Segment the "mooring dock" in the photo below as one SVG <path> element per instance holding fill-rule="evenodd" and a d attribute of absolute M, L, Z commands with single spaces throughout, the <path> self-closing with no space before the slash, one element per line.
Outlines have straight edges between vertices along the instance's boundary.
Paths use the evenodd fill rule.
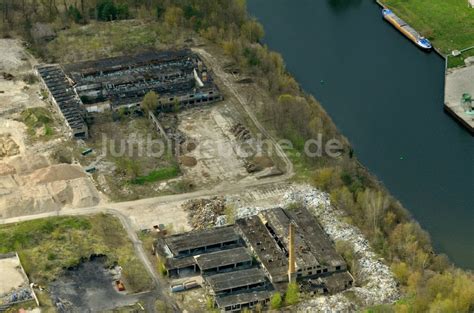
<path fill-rule="evenodd" d="M 444 106 L 447 112 L 448 112 L 452 115 L 474 135 L 474 65 L 455 69 L 448 69 L 446 72 L 445 97 Z"/>

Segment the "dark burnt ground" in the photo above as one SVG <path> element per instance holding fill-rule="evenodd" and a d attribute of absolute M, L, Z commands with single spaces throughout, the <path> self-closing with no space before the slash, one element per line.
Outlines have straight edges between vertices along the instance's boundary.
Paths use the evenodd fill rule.
<path fill-rule="evenodd" d="M 138 296 L 122 294 L 116 291 L 114 284 L 114 280 L 112 276 L 105 266 L 105 257 L 97 257 L 82 263 L 76 267 L 68 270 L 60 277 L 50 285 L 50 292 L 53 303 L 57 306 L 58 312 L 102 312 L 106 310 L 133 304 L 139 300 Z"/>

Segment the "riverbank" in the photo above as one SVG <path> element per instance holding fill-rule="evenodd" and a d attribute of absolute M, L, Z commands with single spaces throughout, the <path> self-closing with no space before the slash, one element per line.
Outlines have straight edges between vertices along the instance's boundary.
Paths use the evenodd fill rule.
<path fill-rule="evenodd" d="M 450 54 L 455 50 L 461 51 L 466 48 L 474 46 L 474 8 L 469 8 L 467 0 L 424 0 L 414 1 L 392 0 L 380 0 L 382 4 L 393 10 L 399 16 L 430 40 L 439 51 L 446 56 Z M 474 55 L 474 49 L 463 52 L 458 56 L 450 56 L 448 59 L 448 67 L 455 67 L 464 65 L 464 60 L 469 57 Z"/>

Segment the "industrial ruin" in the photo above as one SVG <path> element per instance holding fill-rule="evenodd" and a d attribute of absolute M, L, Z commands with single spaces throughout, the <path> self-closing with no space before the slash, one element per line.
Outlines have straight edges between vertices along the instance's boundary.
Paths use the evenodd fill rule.
<path fill-rule="evenodd" d="M 65 119 L 72 137 L 85 140 L 88 136 L 88 130 L 86 120 L 87 113 L 98 112 L 108 109 L 116 111 L 122 108 L 129 110 L 139 110 L 144 96 L 150 91 L 154 91 L 158 96 L 157 110 L 161 112 L 175 111 L 180 108 L 185 108 L 221 100 L 222 96 L 218 88 L 214 83 L 210 72 L 198 55 L 189 50 L 155 52 L 151 51 L 129 56 L 114 57 L 65 65 L 41 65 L 36 68 L 37 74 L 41 79 L 50 94 L 51 101 L 55 104 Z"/>
<path fill-rule="evenodd" d="M 165 267 L 168 275 L 172 278 L 187 277 L 200 274 L 203 279 L 203 286 L 210 295 L 214 296 L 214 303 L 222 312 L 236 312 L 246 308 L 254 308 L 257 304 L 266 305 L 274 292 L 285 292 L 289 282 L 297 282 L 301 290 L 310 293 L 337 293 L 353 285 L 353 278 L 347 270 L 347 266 L 343 258 L 338 254 L 329 238 L 311 213 L 306 208 L 288 209 L 277 208 L 264 211 L 257 215 L 237 220 L 235 224 L 221 227 L 193 231 L 181 234 L 166 236 L 158 239 L 156 246 L 156 255 Z"/>
<path fill-rule="evenodd" d="M 44 65 L 36 67 L 36 72 L 49 92 L 49 100 L 54 104 L 56 108 L 62 115 L 68 127 L 69 133 L 70 136 L 77 139 L 84 139 L 88 138 L 88 127 L 85 120 L 86 112 L 80 99 L 60 65 Z"/>

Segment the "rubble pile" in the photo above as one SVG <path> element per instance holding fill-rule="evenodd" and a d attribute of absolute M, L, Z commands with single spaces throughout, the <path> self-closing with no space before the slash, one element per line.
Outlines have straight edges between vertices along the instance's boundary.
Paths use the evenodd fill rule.
<path fill-rule="evenodd" d="M 243 208 L 238 208 L 236 211 L 236 219 L 239 219 L 248 217 L 259 214 L 260 212 L 271 208 L 252 207 L 241 207 Z"/>
<path fill-rule="evenodd" d="M 179 129 L 178 128 L 179 121 L 177 114 L 171 114 L 159 113 L 158 118 L 159 122 L 164 126 L 164 130 L 168 139 L 171 141 L 174 147 L 176 147 L 176 151 L 180 156 L 188 152 L 193 150 L 197 144 L 193 141 L 187 138 L 186 134 Z"/>
<path fill-rule="evenodd" d="M 244 126 L 240 123 L 237 123 L 233 125 L 230 130 L 234 136 L 238 139 L 242 141 L 246 141 L 251 139 L 252 136 L 251 135 L 249 130 Z"/>
<path fill-rule="evenodd" d="M 24 287 L 13 291 L 8 294 L 3 296 L 0 300 L 0 305 L 11 305 L 17 303 L 25 302 L 34 299 L 30 288 L 26 287 Z"/>
<path fill-rule="evenodd" d="M 391 303 L 397 300 L 400 296 L 397 284 L 388 266 L 382 262 L 372 250 L 368 242 L 357 228 L 347 223 L 342 221 L 343 213 L 335 209 L 331 206 L 328 194 L 322 192 L 316 189 L 309 187 L 305 187 L 288 193 L 284 197 L 284 203 L 300 203 L 312 211 L 318 219 L 325 231 L 333 241 L 343 240 L 349 242 L 352 246 L 358 258 L 359 272 L 361 277 L 364 277 L 364 285 L 361 287 L 354 287 L 350 289 L 357 297 L 362 306 L 367 306 L 385 303 Z M 353 311 L 354 302 L 339 295 L 332 295 L 334 296 L 321 297 L 300 304 L 298 311 L 302 312 L 329 311 Z"/>
<path fill-rule="evenodd" d="M 17 143 L 8 135 L 0 135 L 0 158 L 16 155 L 20 153 L 19 147 Z"/>
<path fill-rule="evenodd" d="M 245 164 L 245 168 L 248 173 L 253 173 L 258 172 L 263 170 L 264 169 L 260 166 L 254 163 L 250 162 L 246 162 Z"/>
<path fill-rule="evenodd" d="M 226 205 L 224 198 L 220 197 L 214 197 L 209 199 L 195 199 L 186 201 L 182 206 L 187 213 L 188 211 L 188 218 L 191 225 L 194 229 L 202 229 L 206 228 L 213 227 L 219 219 L 219 223 L 226 222 L 222 220 L 222 216 L 224 213 Z"/>

